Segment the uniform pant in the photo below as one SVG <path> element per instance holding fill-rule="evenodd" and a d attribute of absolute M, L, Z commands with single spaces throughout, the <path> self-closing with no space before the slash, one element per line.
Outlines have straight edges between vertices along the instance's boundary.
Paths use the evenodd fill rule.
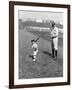
<path fill-rule="evenodd" d="M 36 59 L 36 56 L 38 52 L 38 49 L 34 51 L 33 54 L 33 59 Z"/>
<path fill-rule="evenodd" d="M 57 57 L 58 45 L 58 37 L 54 37 L 56 38 L 52 38 L 52 56 L 55 57 L 56 56 Z"/>

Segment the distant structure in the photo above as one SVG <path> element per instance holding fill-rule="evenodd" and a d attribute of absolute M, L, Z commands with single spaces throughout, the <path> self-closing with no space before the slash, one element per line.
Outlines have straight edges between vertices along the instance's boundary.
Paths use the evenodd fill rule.
<path fill-rule="evenodd" d="M 41 23 L 43 22 L 41 21 L 43 20 L 39 19 L 37 20 L 36 21 L 36 22 Z"/>

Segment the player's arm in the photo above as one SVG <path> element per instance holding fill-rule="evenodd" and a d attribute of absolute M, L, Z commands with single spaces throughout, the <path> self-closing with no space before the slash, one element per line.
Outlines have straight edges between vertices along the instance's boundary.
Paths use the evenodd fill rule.
<path fill-rule="evenodd" d="M 39 37 L 34 41 L 36 42 L 41 38 Z"/>

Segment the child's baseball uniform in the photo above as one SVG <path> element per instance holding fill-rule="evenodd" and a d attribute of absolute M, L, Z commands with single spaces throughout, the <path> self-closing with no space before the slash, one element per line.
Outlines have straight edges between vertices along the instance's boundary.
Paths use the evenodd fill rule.
<path fill-rule="evenodd" d="M 34 48 L 33 57 L 33 61 L 36 61 L 36 56 L 38 51 L 38 47 L 36 42 L 35 41 L 32 45 L 33 50 Z"/>

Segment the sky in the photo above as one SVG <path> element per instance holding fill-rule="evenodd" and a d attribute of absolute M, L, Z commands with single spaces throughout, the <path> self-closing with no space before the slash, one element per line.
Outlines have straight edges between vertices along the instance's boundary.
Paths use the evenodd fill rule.
<path fill-rule="evenodd" d="M 19 13 L 19 19 L 23 19 L 24 21 L 28 19 L 32 19 L 35 20 L 33 19 L 37 20 L 35 19 L 39 20 L 37 19 L 41 20 L 39 19 L 48 20 L 55 20 L 53 21 L 58 22 L 62 24 L 63 24 L 63 13 L 61 12 L 50 12 L 46 11 L 48 12 L 44 11 L 45 12 L 41 11 L 28 11 L 20 10 Z"/>

